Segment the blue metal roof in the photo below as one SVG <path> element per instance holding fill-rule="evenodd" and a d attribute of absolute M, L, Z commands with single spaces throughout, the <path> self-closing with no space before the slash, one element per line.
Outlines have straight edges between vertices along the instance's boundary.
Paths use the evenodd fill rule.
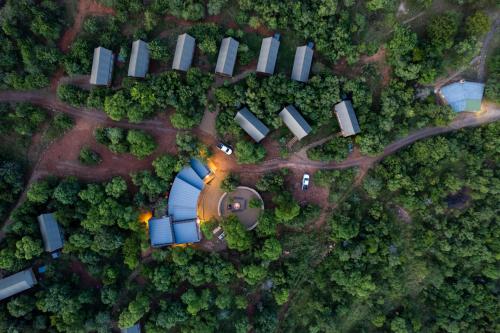
<path fill-rule="evenodd" d="M 478 111 L 480 108 L 480 104 L 483 96 L 484 90 L 484 84 L 480 83 L 462 81 L 453 83 L 444 87 L 440 91 L 442 96 L 455 112 L 472 111 Z"/>
<path fill-rule="evenodd" d="M 204 163 L 197 159 L 193 158 L 190 159 L 190 164 L 193 169 L 199 177 L 199 178 L 203 179 L 210 174 L 210 170 L 209 169 Z"/>
<path fill-rule="evenodd" d="M 150 236 L 151 245 L 154 247 L 157 247 L 174 243 L 174 236 L 173 232 L 172 223 L 169 217 L 164 217 L 160 218 L 151 218 L 148 223 Z"/>
<path fill-rule="evenodd" d="M 189 167 L 184 167 L 177 175 L 177 177 L 181 179 L 191 185 L 201 190 L 203 189 L 205 185 L 203 181 L 198 175 L 193 168 Z"/>
<path fill-rule="evenodd" d="M 168 202 L 168 213 L 172 217 L 174 221 L 180 221 L 188 219 L 193 219 L 197 217 L 197 206 L 198 198 L 200 194 L 201 190 L 185 181 L 179 177 L 176 177 L 172 186 L 169 197 Z"/>
<path fill-rule="evenodd" d="M 176 243 L 179 244 L 198 242 L 200 241 L 200 237 L 198 224 L 196 220 L 191 220 L 187 221 L 177 222 L 173 224 L 173 227 L 175 235 Z"/>

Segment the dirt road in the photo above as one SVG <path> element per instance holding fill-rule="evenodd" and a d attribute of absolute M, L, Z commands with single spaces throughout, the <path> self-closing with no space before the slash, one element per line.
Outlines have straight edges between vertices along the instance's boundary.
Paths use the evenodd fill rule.
<path fill-rule="evenodd" d="M 59 47 L 62 51 L 66 53 L 76 37 L 81 30 L 84 21 L 86 17 L 91 15 L 96 16 L 110 15 L 114 15 L 115 13 L 114 9 L 106 7 L 99 3 L 93 0 L 80 0 L 78 3 L 78 7 L 76 16 L 75 16 L 73 25 L 67 30 L 65 32 L 59 42 Z"/>

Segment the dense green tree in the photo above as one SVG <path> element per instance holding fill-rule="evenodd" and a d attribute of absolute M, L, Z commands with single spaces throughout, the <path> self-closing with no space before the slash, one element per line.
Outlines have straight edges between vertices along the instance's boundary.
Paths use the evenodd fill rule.
<path fill-rule="evenodd" d="M 28 200 L 33 202 L 42 204 L 47 202 L 51 196 L 52 194 L 52 190 L 47 180 L 41 180 L 34 183 L 30 186 L 28 190 L 27 195 Z"/>
<path fill-rule="evenodd" d="M 490 19 L 485 13 L 481 11 L 477 11 L 472 15 L 467 18 L 465 24 L 465 28 L 468 35 L 473 36 L 480 36 L 484 34 L 489 31 L 490 25 Z"/>
<path fill-rule="evenodd" d="M 235 151 L 236 159 L 239 164 L 253 164 L 257 163 L 261 161 L 265 158 L 266 152 L 265 148 L 262 146 L 245 140 L 241 140 L 236 143 L 235 147 Z"/>
<path fill-rule="evenodd" d="M 79 154 L 79 158 L 78 158 L 81 163 L 88 166 L 92 166 L 100 164 L 102 160 L 101 156 L 97 152 L 93 150 L 88 147 L 82 147 Z"/>
<path fill-rule="evenodd" d="M 220 222 L 222 226 L 226 235 L 225 239 L 227 243 L 229 248 L 241 251 L 249 250 L 252 244 L 252 239 L 249 233 L 240 222 L 236 216 L 232 215 Z"/>
<path fill-rule="evenodd" d="M 138 294 L 134 300 L 130 302 L 128 306 L 125 310 L 121 312 L 118 321 L 118 326 L 121 328 L 126 328 L 130 327 L 134 325 L 149 311 L 150 307 L 149 303 L 149 299 L 146 295 Z"/>

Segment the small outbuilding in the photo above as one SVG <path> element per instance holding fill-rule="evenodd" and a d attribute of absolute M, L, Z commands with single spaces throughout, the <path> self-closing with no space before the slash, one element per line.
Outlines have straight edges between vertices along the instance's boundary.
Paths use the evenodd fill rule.
<path fill-rule="evenodd" d="M 480 110 L 485 86 L 484 84 L 480 83 L 464 81 L 460 81 L 447 85 L 440 89 L 440 96 L 444 99 L 446 103 L 450 105 L 454 112 L 474 112 Z"/>
<path fill-rule="evenodd" d="M 91 75 L 90 80 L 90 84 L 95 85 L 108 85 L 111 83 L 113 68 L 114 60 L 114 56 L 111 50 L 102 47 L 98 47 L 94 49 L 93 61 Z"/>
<path fill-rule="evenodd" d="M 227 76 L 231 77 L 233 74 L 234 68 L 236 61 L 237 53 L 239 42 L 231 37 L 223 38 L 220 48 L 216 66 L 215 73 L 220 75 Z"/>
<path fill-rule="evenodd" d="M 312 129 L 308 123 L 296 109 L 293 105 L 289 105 L 282 110 L 279 115 L 283 122 L 290 130 L 299 141 L 310 133 Z"/>
<path fill-rule="evenodd" d="M 257 68 L 257 72 L 266 74 L 270 75 L 274 74 L 275 67 L 277 59 L 278 52 L 280 44 L 280 34 L 276 34 L 272 37 L 263 38 L 262 42 L 258 61 Z"/>
<path fill-rule="evenodd" d="M 347 100 L 339 103 L 335 105 L 335 113 L 339 123 L 341 130 L 343 136 L 346 137 L 354 135 L 360 132 L 360 128 L 352 105 L 351 101 Z"/>
<path fill-rule="evenodd" d="M 172 69 L 182 71 L 187 71 L 191 66 L 195 50 L 195 38 L 186 33 L 185 33 L 178 36 L 172 67 Z"/>
<path fill-rule="evenodd" d="M 174 237 L 171 218 L 166 216 L 159 218 L 151 218 L 148 223 L 150 237 L 151 247 L 160 247 L 173 244 L 175 242 Z"/>
<path fill-rule="evenodd" d="M 43 239 L 45 251 L 51 253 L 60 250 L 63 246 L 63 239 L 61 230 L 53 213 L 46 214 L 42 214 L 37 217 L 41 234 Z"/>
<path fill-rule="evenodd" d="M 140 323 L 137 323 L 137 324 L 128 328 L 121 329 L 121 333 L 141 333 L 141 328 Z"/>
<path fill-rule="evenodd" d="M 303 46 L 297 47 L 295 55 L 294 61 L 291 78 L 296 81 L 303 82 L 307 82 L 309 77 L 313 56 L 313 43 L 309 43 Z"/>
<path fill-rule="evenodd" d="M 246 107 L 238 111 L 234 119 L 247 134 L 251 136 L 254 141 L 259 142 L 266 137 L 269 132 L 269 128 L 262 122 L 253 115 Z"/>
<path fill-rule="evenodd" d="M 22 292 L 31 288 L 38 283 L 32 269 L 30 268 L 9 276 L 0 280 L 0 301 L 14 295 Z"/>
<path fill-rule="evenodd" d="M 137 40 L 133 42 L 128 71 L 128 76 L 141 78 L 145 77 L 148 71 L 149 65 L 149 48 L 147 43 L 141 40 Z"/>

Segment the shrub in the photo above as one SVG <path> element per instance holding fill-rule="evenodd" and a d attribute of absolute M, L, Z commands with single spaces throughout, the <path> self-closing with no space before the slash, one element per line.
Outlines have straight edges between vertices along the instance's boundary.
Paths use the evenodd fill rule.
<path fill-rule="evenodd" d="M 79 157 L 79 161 L 83 164 L 88 166 L 92 166 L 100 164 L 102 160 L 101 156 L 96 152 L 88 147 L 84 147 L 80 150 Z"/>

